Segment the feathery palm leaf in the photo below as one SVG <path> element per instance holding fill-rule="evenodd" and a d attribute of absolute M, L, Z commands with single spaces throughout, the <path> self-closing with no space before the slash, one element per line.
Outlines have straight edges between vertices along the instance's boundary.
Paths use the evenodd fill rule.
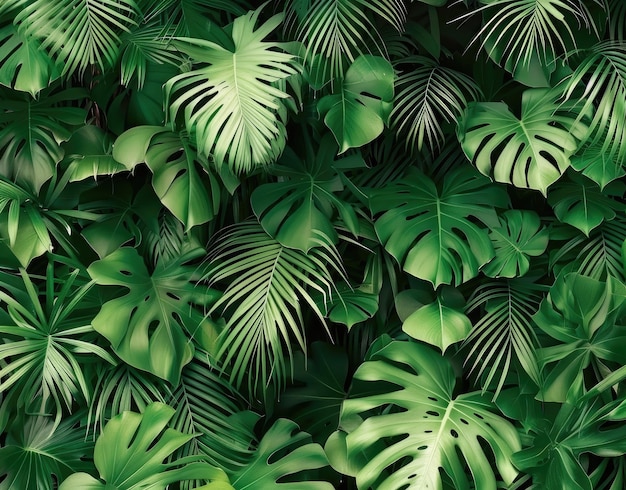
<path fill-rule="evenodd" d="M 626 126 L 625 122 L 626 108 L 626 46 L 623 42 L 611 41 L 605 41 L 591 48 L 589 53 L 566 82 L 564 93 L 565 99 L 576 99 L 583 104 L 580 114 L 584 114 L 588 111 L 593 114 L 587 135 L 583 141 L 601 145 L 601 152 L 621 162 L 626 161 Z M 581 83 L 584 84 L 584 90 L 580 96 L 575 92 Z"/>
<path fill-rule="evenodd" d="M 226 280 L 230 283 L 223 296 L 212 309 L 226 312 L 227 324 L 221 335 L 217 356 L 226 368 L 232 361 L 231 379 L 239 387 L 247 374 L 249 386 L 256 388 L 259 383 L 265 383 L 273 379 L 283 383 L 288 373 L 285 361 L 292 358 L 292 339 L 302 350 L 306 350 L 306 340 L 301 305 L 307 304 L 325 326 L 323 315 L 311 295 L 311 290 L 327 297 L 330 293 L 333 281 L 329 267 L 339 270 L 341 266 L 340 259 L 332 248 L 324 247 L 311 249 L 308 255 L 301 251 L 287 248 L 271 237 L 256 222 L 245 222 L 232 227 L 215 243 L 209 256 L 209 269 L 206 276 L 211 284 Z"/>
<path fill-rule="evenodd" d="M 609 5 L 609 31 L 612 39 L 621 40 L 626 40 L 626 3 L 620 0 L 609 0 L 608 7 Z"/>
<path fill-rule="evenodd" d="M 314 0 L 310 1 L 291 0 L 286 8 L 289 13 L 288 23 L 297 23 L 296 35 L 305 45 L 305 62 L 317 72 L 315 78 L 324 81 L 331 81 L 342 77 L 345 72 L 345 67 L 351 63 L 361 54 L 366 54 L 371 51 L 364 46 L 371 43 L 377 51 L 372 54 L 384 55 L 386 50 L 379 31 L 373 18 L 378 17 L 390 24 L 400 32 L 406 19 L 406 8 L 402 0 Z"/>
<path fill-rule="evenodd" d="M 479 89 L 473 80 L 460 72 L 447 68 L 428 58 L 419 56 L 403 60 L 417 65 L 416 69 L 405 72 L 398 79 L 396 83 L 397 94 L 394 103 L 394 108 L 390 116 L 392 126 L 401 132 L 406 132 L 406 146 L 416 147 L 420 152 L 425 142 L 433 154 L 445 137 L 442 123 L 452 123 L 459 117 L 467 105 L 466 93 L 472 99 L 478 98 Z"/>
<path fill-rule="evenodd" d="M 88 66 L 96 64 L 102 70 L 113 65 L 118 57 L 121 41 L 119 35 L 131 26 L 137 13 L 137 6 L 134 0 L 63 0 L 57 1 L 43 0 L 23 1 L 24 7 L 14 20 L 25 33 L 42 39 L 42 47 L 48 49 L 52 57 L 64 65 L 63 74 L 78 72 L 82 76 Z"/>
<path fill-rule="evenodd" d="M 284 148 L 286 131 L 280 113 L 285 107 L 280 100 L 289 95 L 275 87 L 274 83 L 296 73 L 292 56 L 284 51 L 287 45 L 262 40 L 282 21 L 282 15 L 274 16 L 256 30 L 254 29 L 260 13 L 260 9 L 237 18 L 232 25 L 233 52 L 211 41 L 188 38 L 178 38 L 173 44 L 201 66 L 170 79 L 165 86 L 166 103 L 169 107 L 169 116 L 173 121 L 182 110 L 188 132 L 195 134 L 199 151 L 206 156 L 211 156 L 219 166 L 225 162 L 238 173 L 247 172 L 259 165 L 270 163 L 278 157 Z"/>

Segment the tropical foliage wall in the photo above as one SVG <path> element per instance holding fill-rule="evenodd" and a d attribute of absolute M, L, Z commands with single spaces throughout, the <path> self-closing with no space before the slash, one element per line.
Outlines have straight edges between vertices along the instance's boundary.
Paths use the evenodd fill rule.
<path fill-rule="evenodd" d="M 1 0 L 0 11 L 0 490 L 87 489 L 477 489 L 617 490 L 626 488 L 626 247 L 626 2 L 619 0 L 288 0 L 255 4 L 242 0 Z"/>

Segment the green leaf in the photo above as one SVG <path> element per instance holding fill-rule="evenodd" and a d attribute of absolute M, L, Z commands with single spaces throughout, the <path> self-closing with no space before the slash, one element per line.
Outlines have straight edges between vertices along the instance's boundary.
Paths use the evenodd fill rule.
<path fill-rule="evenodd" d="M 69 162 L 67 170 L 70 182 L 80 181 L 89 178 L 97 179 L 97 177 L 106 175 L 111 176 L 119 172 L 127 170 L 125 166 L 118 162 L 112 155 L 112 142 L 106 133 L 95 125 L 85 125 L 73 133 L 69 141 L 63 145 L 65 157 Z"/>
<path fill-rule="evenodd" d="M 370 205 L 373 214 L 380 214 L 375 223 L 376 232 L 385 248 L 409 274 L 432 283 L 434 287 L 444 284 L 459 285 L 476 276 L 480 268 L 493 258 L 494 250 L 486 230 L 476 224 L 474 220 L 493 226 L 498 222 L 494 207 L 506 207 L 507 197 L 502 188 L 490 184 L 482 177 L 467 167 L 459 167 L 445 176 L 442 188 L 438 189 L 433 181 L 421 173 L 413 171 L 402 181 L 371 192 Z"/>
<path fill-rule="evenodd" d="M 477 392 L 462 394 L 453 398 L 455 378 L 452 368 L 441 356 L 422 344 L 398 341 L 386 342 L 379 341 L 372 346 L 368 360 L 359 366 L 355 374 L 349 398 L 344 402 L 341 418 L 342 427 L 347 434 L 346 443 L 348 460 L 358 462 L 361 454 L 382 440 L 387 444 L 359 468 L 356 477 L 358 487 L 383 489 L 408 488 L 441 490 L 443 486 L 443 471 L 456 488 L 468 488 L 473 484 L 476 489 L 496 490 L 496 475 L 484 448 L 489 447 L 501 478 L 508 486 L 518 474 L 511 462 L 511 455 L 522 447 L 516 429 L 505 419 L 493 413 L 495 407 Z"/>
<path fill-rule="evenodd" d="M 504 103 L 484 102 L 474 102 L 470 103 L 459 123 L 457 134 L 466 155 L 484 175 L 491 176 L 496 182 L 509 183 L 517 187 L 539 190 L 545 195 L 549 186 L 558 179 L 570 165 L 570 158 L 577 150 L 579 141 L 585 136 L 587 128 L 583 122 L 576 119 L 576 115 L 566 111 L 556 104 L 553 92 L 548 89 L 530 89 L 523 92 L 522 99 L 521 119 L 517 118 Z"/>
<path fill-rule="evenodd" d="M 58 65 L 54 63 L 40 47 L 39 41 L 20 32 L 14 24 L 3 22 L 4 26 L 0 28 L 0 84 L 4 85 L 15 90 L 27 92 L 34 98 L 43 89 L 49 86 L 51 82 L 61 75 L 61 71 Z"/>
<path fill-rule="evenodd" d="M 602 190 L 593 182 L 588 179 L 573 173 L 569 181 L 562 181 L 553 187 L 548 196 L 548 202 L 552 207 L 557 218 L 562 222 L 567 223 L 580 230 L 588 236 L 592 230 L 598 226 L 605 220 L 612 220 L 616 215 L 616 211 L 620 211 L 622 215 L 626 209 L 622 201 L 626 188 L 623 182 L 617 182 L 610 184 Z"/>
<path fill-rule="evenodd" d="M 92 321 L 93 327 L 110 342 L 117 355 L 130 365 L 151 372 L 177 386 L 183 366 L 192 359 L 194 348 L 190 336 L 208 350 L 212 350 L 220 327 L 205 316 L 204 312 L 196 306 L 207 306 L 215 300 L 218 293 L 212 290 L 197 287 L 189 281 L 195 268 L 183 265 L 184 258 L 158 267 L 151 275 L 135 249 L 125 247 L 89 265 L 88 272 L 98 285 L 123 287 L 129 290 L 126 294 L 106 302 Z"/>
<path fill-rule="evenodd" d="M 284 108 L 281 100 L 289 95 L 276 87 L 274 83 L 296 73 L 292 60 L 293 56 L 284 52 L 286 45 L 276 42 L 262 41 L 281 23 L 282 15 L 276 15 L 255 30 L 261 8 L 235 19 L 232 26 L 232 39 L 235 47 L 231 51 L 211 41 L 189 38 L 178 38 L 173 45 L 201 66 L 172 78 L 165 85 L 166 104 L 169 108 L 169 117 L 174 121 L 182 109 L 187 130 L 194 135 L 201 154 L 212 157 L 219 167 L 225 162 L 237 173 L 248 172 L 260 165 L 271 163 L 278 158 L 285 145 L 286 132 L 284 123 L 279 115 Z"/>
<path fill-rule="evenodd" d="M 228 478 L 222 470 L 200 461 L 198 457 L 185 458 L 166 463 L 162 462 L 195 436 L 181 433 L 166 426 L 174 413 L 174 409 L 162 403 L 156 402 L 147 406 L 142 414 L 127 411 L 113 418 L 105 427 L 95 444 L 94 461 L 103 483 L 84 473 L 76 473 L 68 478 L 60 485 L 59 490 L 82 490 L 101 489 L 138 490 L 146 488 L 165 490 L 171 484 L 182 480 L 201 479 L 228 483 Z M 223 486 L 224 490 L 233 487 Z"/>
<path fill-rule="evenodd" d="M 25 489 L 53 489 L 56 483 L 76 471 L 91 471 L 91 465 L 86 461 L 93 449 L 93 444 L 86 440 L 84 429 L 76 426 L 76 417 L 65 418 L 58 426 L 49 418 L 28 416 L 18 418 L 8 432 L 6 441 L 0 449 L 0 490 Z"/>
<path fill-rule="evenodd" d="M 339 93 L 328 95 L 318 101 L 318 110 L 325 123 L 332 131 L 340 147 L 340 154 L 350 148 L 362 146 L 370 142 L 380 135 L 388 121 L 391 112 L 394 92 L 394 73 L 392 65 L 382 57 L 370 55 L 362 55 L 355 59 L 346 72 L 339 89 Z"/>
<path fill-rule="evenodd" d="M 52 243 L 46 230 L 44 234 L 40 232 L 42 226 L 46 229 L 39 214 L 28 213 L 24 210 L 20 209 L 18 213 L 13 215 L 7 214 L 0 215 L 0 258 L 4 266 L 23 267 L 28 267 L 33 259 L 41 256 L 52 249 Z"/>
<path fill-rule="evenodd" d="M 535 212 L 523 210 L 507 210 L 499 218 L 499 226 L 491 228 L 489 235 L 495 250 L 495 258 L 483 268 L 483 272 L 490 277 L 507 277 L 511 278 L 524 276 L 528 271 L 530 266 L 529 257 L 541 256 L 547 248 L 549 240 L 549 233 L 547 228 L 541 226 L 540 218 Z"/>
<path fill-rule="evenodd" d="M 464 312 L 465 300 L 459 291 L 449 286 L 444 286 L 436 293 L 434 300 L 429 291 L 407 290 L 397 295 L 395 300 L 397 304 L 410 302 L 412 307 L 408 308 L 404 307 L 400 308 L 406 317 L 402 318 L 402 330 L 414 339 L 422 341 L 437 347 L 443 352 L 451 345 L 464 339 L 472 328 L 471 322 Z"/>
<path fill-rule="evenodd" d="M 266 489 L 305 490 L 332 490 L 333 486 L 329 483 L 316 480 L 316 472 L 310 472 L 327 466 L 328 462 L 322 447 L 312 442 L 309 434 L 300 431 L 296 423 L 286 419 L 278 419 L 263 436 L 256 451 L 255 456 L 250 463 L 232 476 L 232 485 L 238 490 Z M 288 481 L 283 480 L 288 477 Z"/>
<path fill-rule="evenodd" d="M 626 169 L 621 161 L 603 150 L 599 143 L 591 146 L 586 146 L 571 158 L 571 166 L 576 170 L 595 182 L 603 189 L 609 183 L 626 175 Z"/>
<path fill-rule="evenodd" d="M 344 189 L 337 166 L 347 165 L 354 166 L 364 166 L 362 159 L 355 156 L 335 161 L 337 147 L 329 135 L 322 139 L 316 152 L 311 151 L 307 156 L 307 161 L 303 162 L 292 149 L 287 148 L 280 161 L 283 165 L 271 166 L 271 172 L 280 176 L 280 181 L 261 185 L 253 191 L 250 199 L 253 210 L 266 232 L 272 236 L 284 246 L 308 252 L 311 248 L 318 246 L 321 241 L 336 243 L 338 236 L 332 222 L 332 209 L 336 210 L 355 235 L 358 231 L 357 217 L 353 207 L 336 195 Z"/>

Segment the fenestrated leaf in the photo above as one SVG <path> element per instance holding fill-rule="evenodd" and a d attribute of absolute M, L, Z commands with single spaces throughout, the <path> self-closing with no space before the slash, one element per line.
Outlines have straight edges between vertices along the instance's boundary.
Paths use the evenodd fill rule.
<path fill-rule="evenodd" d="M 307 155 L 307 161 L 302 161 L 294 151 L 288 147 L 280 160 L 281 164 L 271 167 L 270 172 L 281 177 L 280 181 L 261 185 L 254 190 L 250 199 L 253 210 L 266 232 L 286 247 L 295 248 L 306 252 L 311 248 L 319 245 L 321 239 L 335 244 L 338 237 L 332 222 L 333 207 L 343 219 L 344 223 L 356 234 L 358 230 L 356 213 L 350 204 L 345 202 L 336 194 L 345 189 L 335 165 L 345 168 L 366 166 L 361 157 L 357 156 L 349 157 L 335 161 L 337 148 L 332 140 L 332 136 L 328 135 L 321 140 L 318 148 L 311 148 Z"/>
<path fill-rule="evenodd" d="M 391 112 L 394 93 L 394 73 L 392 65 L 382 57 L 370 55 L 360 55 L 350 66 L 345 74 L 337 93 L 325 96 L 318 103 L 318 110 L 325 123 L 332 131 L 340 147 L 340 154 L 350 148 L 362 146 L 370 142 L 382 133 Z"/>
<path fill-rule="evenodd" d="M 495 250 L 495 258 L 483 268 L 483 272 L 490 277 L 521 277 L 527 273 L 530 266 L 529 257 L 540 256 L 546 250 L 549 240 L 549 233 L 546 227 L 542 227 L 539 216 L 534 211 L 518 210 L 507 210 L 499 218 L 499 225 L 490 229 L 489 235 Z"/>
<path fill-rule="evenodd" d="M 97 177 L 105 175 L 109 176 L 129 169 L 112 157 L 112 142 L 108 135 L 101 129 L 93 125 L 85 125 L 73 133 L 69 141 L 63 145 L 65 156 L 69 163 L 67 170 L 70 182 L 83 180 L 89 178 L 97 179 Z"/>
<path fill-rule="evenodd" d="M 31 36 L 26 36 L 18 31 L 17 27 L 11 22 L 0 22 L 4 24 L 0 29 L 0 83 L 15 90 L 29 92 L 32 97 L 36 97 L 39 91 L 49 86 L 52 81 L 61 75 L 61 68 L 49 58 L 45 51 L 40 48 L 40 42 Z"/>
<path fill-rule="evenodd" d="M 409 274 L 432 283 L 436 287 L 443 284 L 459 285 L 477 275 L 480 268 L 493 258 L 494 250 L 486 230 L 475 223 L 473 219 L 491 226 L 497 226 L 495 207 L 505 207 L 508 200 L 504 189 L 491 184 L 466 165 L 446 174 L 441 190 L 426 176 L 416 171 L 411 171 L 403 181 L 372 191 L 370 198 L 370 206 L 374 214 L 381 214 L 375 221 L 376 232 L 385 248 Z"/>
<path fill-rule="evenodd" d="M 297 72 L 292 63 L 293 56 L 285 52 L 286 45 L 262 40 L 281 23 L 282 15 L 274 16 L 256 30 L 254 29 L 260 13 L 260 9 L 237 18 L 232 24 L 232 36 L 234 47 L 232 51 L 210 41 L 190 38 L 178 38 L 173 45 L 201 66 L 172 78 L 165 84 L 165 96 L 171 120 L 175 120 L 180 111 L 184 109 L 184 119 L 187 130 L 195 136 L 199 151 L 206 156 L 213 157 L 218 166 L 225 162 L 237 173 L 248 172 L 257 166 L 269 163 L 277 159 L 285 145 L 285 126 L 278 113 L 283 108 L 282 99 L 289 96 L 273 84 Z"/>
<path fill-rule="evenodd" d="M 317 480 L 310 471 L 328 466 L 328 461 L 321 445 L 312 442 L 309 433 L 301 432 L 295 423 L 286 419 L 278 419 L 265 434 L 257 447 L 255 457 L 243 468 L 231 476 L 232 484 L 236 490 L 255 490 L 261 488 L 271 490 L 332 490 L 333 486 L 329 483 Z M 288 477 L 289 481 L 282 481 Z"/>
<path fill-rule="evenodd" d="M 579 141 L 586 135 L 587 127 L 583 121 L 577 120 L 578 113 L 568 112 L 555 102 L 556 95 L 548 89 L 530 89 L 523 92 L 522 99 L 521 119 L 517 118 L 504 103 L 484 102 L 471 102 L 458 124 L 457 134 L 465 153 L 481 172 L 498 182 L 509 183 L 517 187 L 539 190 L 545 195 L 548 187 L 560 177 L 570 165 L 570 158 L 577 150 Z"/>
<path fill-rule="evenodd" d="M 558 219 L 562 222 L 567 223 L 577 228 L 587 235 L 604 221 L 614 219 L 617 211 L 621 211 L 622 215 L 626 209 L 622 201 L 626 188 L 624 184 L 618 181 L 608 185 L 602 190 L 592 181 L 577 174 L 572 174 L 569 181 L 562 181 L 557 184 L 551 190 L 548 197 L 548 202 L 552 207 Z"/>
<path fill-rule="evenodd" d="M 397 295 L 395 300 L 402 320 L 402 330 L 414 339 L 422 341 L 437 347 L 443 352 L 451 345 L 464 339 L 472 328 L 471 322 L 464 312 L 465 301 L 461 293 L 453 287 L 443 286 L 434 296 L 430 291 L 418 290 L 406 290 Z"/>
<path fill-rule="evenodd" d="M 571 167 L 578 171 L 595 182 L 603 189 L 609 183 L 626 175 L 626 168 L 623 162 L 617 158 L 613 157 L 607 152 L 603 150 L 599 143 L 591 146 L 586 146 L 575 155 L 571 157 Z"/>
<path fill-rule="evenodd" d="M 5 89 L 0 89 L 0 99 L 2 99 L 2 110 L 0 114 L 0 174 L 10 180 L 14 180 L 25 188 L 31 189 L 37 193 L 42 185 L 53 175 L 56 165 L 63 158 L 63 151 L 59 144 L 69 139 L 71 134 L 68 127 L 83 124 L 87 113 L 83 108 L 64 106 L 60 104 L 80 99 L 87 94 L 81 89 L 69 89 L 56 93 L 42 94 L 38 100 L 32 100 L 27 94 L 22 97 Z"/>
<path fill-rule="evenodd" d="M 150 275 L 142 259 L 134 248 L 123 247 L 89 266 L 88 272 L 97 284 L 122 287 L 128 289 L 126 295 L 107 301 L 92 321 L 93 327 L 109 341 L 117 355 L 130 365 L 151 372 L 177 386 L 183 366 L 192 360 L 194 349 L 191 337 L 209 351 L 215 350 L 213 344 L 220 328 L 205 316 L 205 312 L 195 305 L 204 307 L 215 301 L 219 295 L 216 291 L 196 286 L 190 282 L 196 268 L 183 265 L 188 256 L 160 266 Z"/>
<path fill-rule="evenodd" d="M 493 412 L 495 407 L 479 392 L 465 393 L 453 398 L 455 378 L 451 365 L 438 354 L 423 344 L 381 339 L 373 345 L 367 360 L 356 371 L 349 397 L 344 403 L 340 420 L 345 436 L 348 461 L 360 462 L 360 455 L 383 440 L 387 445 L 365 460 L 357 470 L 356 477 L 358 488 L 432 490 L 443 490 L 443 470 L 456 488 L 479 488 L 483 490 L 496 490 L 496 478 L 488 454 L 492 452 L 501 478 L 509 485 L 518 474 L 511 462 L 512 454 L 521 447 L 518 433 L 511 423 Z M 487 454 L 483 445 L 490 448 Z"/>
<path fill-rule="evenodd" d="M 174 409 L 160 402 L 154 402 L 146 407 L 142 414 L 127 411 L 113 418 L 106 426 L 96 442 L 94 452 L 94 461 L 102 482 L 84 473 L 76 473 L 68 478 L 60 485 L 59 490 L 88 490 L 116 488 L 122 490 L 139 490 L 147 488 L 158 490 L 165 490 L 170 484 L 183 480 L 199 479 L 223 482 L 224 486 L 218 488 L 225 490 L 233 487 L 227 486 L 228 478 L 224 471 L 200 460 L 200 457 L 189 457 L 164 463 L 165 459 L 172 455 L 175 451 L 195 436 L 181 433 L 166 426 L 174 413 Z"/>

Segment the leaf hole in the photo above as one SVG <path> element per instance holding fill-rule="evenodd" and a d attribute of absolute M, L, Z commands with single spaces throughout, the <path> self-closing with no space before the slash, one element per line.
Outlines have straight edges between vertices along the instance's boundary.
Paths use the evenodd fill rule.
<path fill-rule="evenodd" d="M 459 435 L 457 431 L 453 429 L 450 430 L 450 434 L 454 439 L 455 437 L 455 439 L 459 437 Z"/>
<path fill-rule="evenodd" d="M 417 448 L 418 451 L 422 451 L 428 448 L 428 446 L 427 445 L 423 445 L 418 447 Z"/>
<path fill-rule="evenodd" d="M 436 417 L 440 416 L 440 413 L 436 411 L 429 410 L 429 411 L 425 412 L 428 414 Z"/>

